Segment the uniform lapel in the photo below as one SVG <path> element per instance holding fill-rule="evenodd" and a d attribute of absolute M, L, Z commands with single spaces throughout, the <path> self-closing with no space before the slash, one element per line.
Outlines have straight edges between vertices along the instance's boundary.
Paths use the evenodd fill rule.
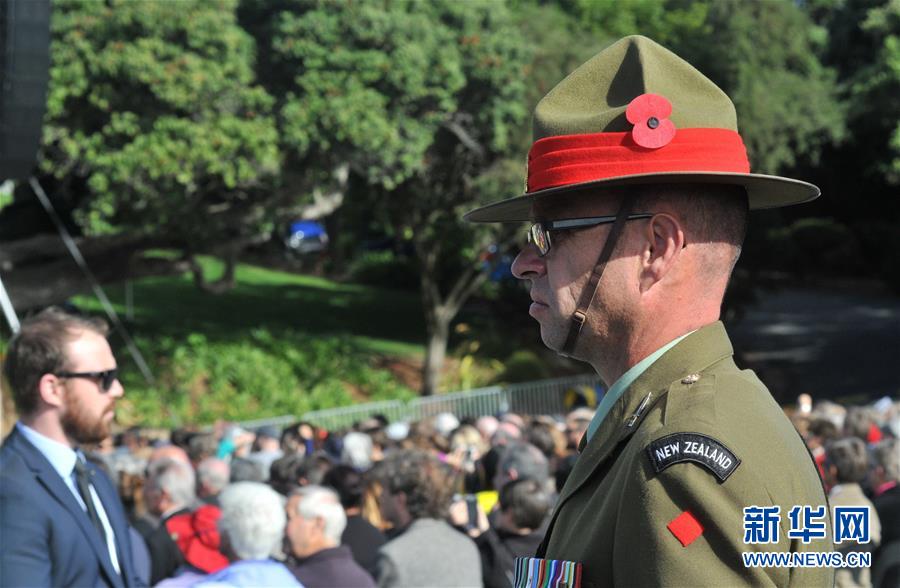
<path fill-rule="evenodd" d="M 716 362 L 731 356 L 733 350 L 721 322 L 717 322 L 700 329 L 687 337 L 667 352 L 643 372 L 614 405 L 591 439 L 585 446 L 564 486 L 556 506 L 557 513 L 564 503 L 588 481 L 595 471 L 606 462 L 615 448 L 637 430 L 652 406 L 666 395 L 671 384 L 690 374 L 700 372 Z M 638 410 L 647 399 L 643 410 Z"/>
<path fill-rule="evenodd" d="M 113 567 L 106 546 L 93 526 L 85 512 L 78 503 L 70 490 L 57 472 L 43 455 L 14 428 L 9 440 L 21 455 L 25 463 L 30 467 L 39 483 L 46 489 L 48 493 L 68 511 L 85 536 L 98 558 L 108 583 L 113 586 L 122 586 L 122 580 Z"/>

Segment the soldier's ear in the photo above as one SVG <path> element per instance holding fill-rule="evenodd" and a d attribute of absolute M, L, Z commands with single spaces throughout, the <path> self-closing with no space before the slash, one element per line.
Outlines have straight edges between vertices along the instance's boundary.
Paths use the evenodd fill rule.
<path fill-rule="evenodd" d="M 686 239 L 684 231 L 678 219 L 668 213 L 658 213 L 647 221 L 641 232 L 642 238 L 640 288 L 642 293 L 647 291 L 663 279 L 675 264 L 686 244 Z"/>

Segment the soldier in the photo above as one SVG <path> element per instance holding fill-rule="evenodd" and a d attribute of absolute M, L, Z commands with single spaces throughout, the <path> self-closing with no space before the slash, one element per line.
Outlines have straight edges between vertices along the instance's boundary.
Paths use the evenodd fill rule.
<path fill-rule="evenodd" d="M 546 558 L 542 574 L 574 571 L 583 586 L 640 585 L 677 586 L 765 584 L 831 586 L 835 572 L 830 568 L 746 567 L 741 552 L 833 552 L 825 493 L 812 460 L 797 432 L 754 372 L 736 367 L 731 344 L 719 317 L 722 299 L 745 234 L 748 210 L 798 204 L 818 197 L 819 188 L 798 180 L 751 174 L 731 99 L 691 65 L 647 38 L 635 36 L 620 40 L 578 68 L 543 98 L 535 109 L 525 195 L 472 210 L 465 218 L 474 222 L 531 222 L 529 242 L 513 263 L 513 274 L 531 284 L 530 314 L 539 324 L 543 343 L 560 353 L 591 364 L 609 387 L 580 444 L 580 456 L 562 491 L 537 557 Z M 788 513 L 795 505 L 810 506 L 817 517 L 808 543 L 788 537 Z M 769 543 L 747 536 L 745 507 L 781 514 L 767 529 Z"/>

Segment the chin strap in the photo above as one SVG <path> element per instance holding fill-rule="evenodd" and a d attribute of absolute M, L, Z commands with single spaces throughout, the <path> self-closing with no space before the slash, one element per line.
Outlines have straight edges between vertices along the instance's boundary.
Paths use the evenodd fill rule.
<path fill-rule="evenodd" d="M 600 280 L 607 264 L 615 249 L 628 217 L 632 213 L 633 197 L 627 194 L 623 199 L 605 244 L 592 271 L 590 278 L 581 294 L 578 306 L 571 318 L 570 328 L 564 345 L 561 351 L 562 355 L 569 357 L 573 356 L 575 345 L 585 322 L 588 311 L 596 294 Z"/>

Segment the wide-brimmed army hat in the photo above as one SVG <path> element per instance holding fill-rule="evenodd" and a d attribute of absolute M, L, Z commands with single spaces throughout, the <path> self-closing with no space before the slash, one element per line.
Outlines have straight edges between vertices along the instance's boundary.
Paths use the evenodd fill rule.
<path fill-rule="evenodd" d="M 783 177 L 751 173 L 745 146 L 739 133 L 734 105 L 725 93 L 693 66 L 652 40 L 641 36 L 629 36 L 608 47 L 566 77 L 539 102 L 533 115 L 533 143 L 528 156 L 525 194 L 484 206 L 465 214 L 465 220 L 476 222 L 528 221 L 535 199 L 556 198 L 587 188 L 646 184 L 705 183 L 743 186 L 748 193 L 750 209 L 773 208 L 807 202 L 819 196 L 820 190 L 810 183 Z"/>

